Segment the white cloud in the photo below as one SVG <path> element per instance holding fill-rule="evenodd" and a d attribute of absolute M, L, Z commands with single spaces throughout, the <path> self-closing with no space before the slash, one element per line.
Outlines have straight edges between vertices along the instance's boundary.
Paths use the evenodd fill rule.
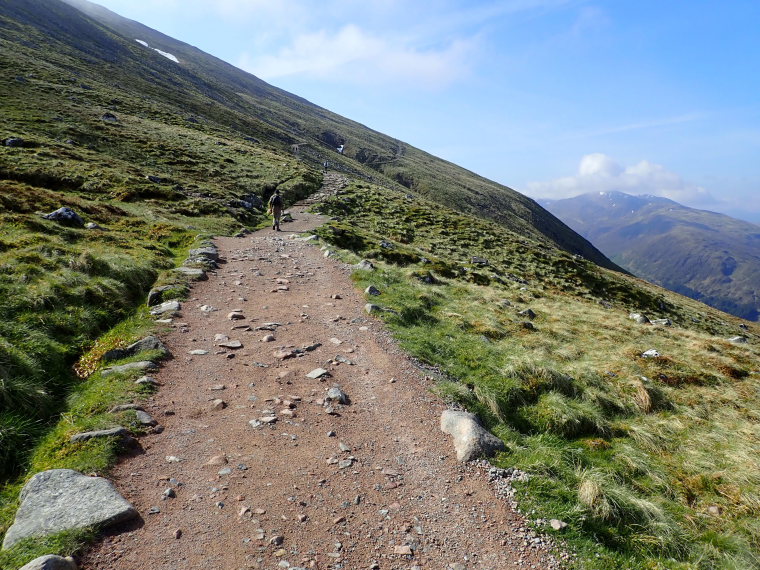
<path fill-rule="evenodd" d="M 472 41 L 456 40 L 441 48 L 422 48 L 414 45 L 414 41 L 398 37 L 381 36 L 367 31 L 354 24 L 346 24 L 334 34 L 324 30 L 299 35 L 275 54 L 256 57 L 244 54 L 238 63 L 240 67 L 266 80 L 295 75 L 309 76 L 341 82 L 356 82 L 375 84 L 386 84 L 390 81 L 405 81 L 407 86 L 436 88 L 453 83 L 467 75 L 468 71 L 467 57 L 474 48 Z"/>
<path fill-rule="evenodd" d="M 619 191 L 635 195 L 646 194 L 665 197 L 684 204 L 700 207 L 705 207 L 715 203 L 715 199 L 702 187 L 685 181 L 677 174 L 667 170 L 664 166 L 645 160 L 631 166 L 624 167 L 612 158 L 602 153 L 586 154 L 581 160 L 577 174 L 544 182 L 532 182 L 527 185 L 526 193 L 531 196 L 541 198 L 562 199 L 590 192 Z"/>

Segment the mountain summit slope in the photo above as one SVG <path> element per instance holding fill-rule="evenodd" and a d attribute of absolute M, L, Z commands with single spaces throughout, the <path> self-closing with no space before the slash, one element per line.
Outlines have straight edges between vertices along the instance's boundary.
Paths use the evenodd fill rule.
<path fill-rule="evenodd" d="M 542 202 L 544 206 L 593 243 L 618 264 L 643 278 L 732 314 L 751 320 L 758 320 L 760 311 L 760 226 L 721 214 L 687 207 L 668 199 L 652 196 L 632 196 L 621 192 L 586 193 L 570 199 Z"/>
<path fill-rule="evenodd" d="M 67 0 L 68 4 L 82 11 L 101 25 L 96 25 L 58 0 L 9 0 L 1 11 L 54 37 L 60 54 L 72 53 L 72 48 L 90 59 L 88 67 L 77 70 L 77 75 L 119 92 L 159 99 L 179 116 L 222 125 L 241 138 L 248 136 L 292 153 L 315 165 L 329 159 L 335 167 L 421 194 L 463 212 L 492 219 L 513 230 L 554 244 L 571 253 L 579 254 L 603 266 L 617 268 L 595 248 L 529 198 L 425 152 L 319 107 L 299 97 L 292 95 L 195 48 L 84 0 Z M 45 60 L 49 55 L 40 43 L 36 55 Z M 72 23 L 71 25 L 50 27 L 50 21 Z M 342 156 L 335 151 L 340 144 L 345 148 Z M 177 61 L 162 56 L 160 52 L 173 56 Z"/>

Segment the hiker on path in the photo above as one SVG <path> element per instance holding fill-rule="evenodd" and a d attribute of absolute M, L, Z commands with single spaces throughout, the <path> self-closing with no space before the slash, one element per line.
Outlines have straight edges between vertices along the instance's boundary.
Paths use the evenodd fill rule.
<path fill-rule="evenodd" d="M 274 194 L 270 198 L 268 204 L 268 211 L 273 217 L 273 222 L 272 229 L 280 232 L 280 220 L 283 210 L 283 201 L 279 189 L 275 189 Z"/>

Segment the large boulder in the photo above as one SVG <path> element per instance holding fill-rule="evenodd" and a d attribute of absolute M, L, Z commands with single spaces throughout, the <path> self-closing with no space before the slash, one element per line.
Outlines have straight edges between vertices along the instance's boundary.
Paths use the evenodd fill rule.
<path fill-rule="evenodd" d="M 20 570 L 77 570 L 77 566 L 74 560 L 70 557 L 63 557 L 55 555 L 46 555 L 37 558 L 23 566 Z"/>
<path fill-rule="evenodd" d="M 20 495 L 21 503 L 12 526 L 8 530 L 3 541 L 3 549 L 9 548 L 23 539 L 36 536 L 44 536 L 68 530 L 86 528 L 94 525 L 103 527 L 121 523 L 135 518 L 139 515 L 132 505 L 118 493 L 111 482 L 99 477 L 88 477 L 76 471 L 68 469 L 55 469 L 35 474 L 23 488 Z"/>
<path fill-rule="evenodd" d="M 650 319 L 645 315 L 641 313 L 634 312 L 629 314 L 629 319 L 634 320 L 636 323 L 641 324 L 648 324 L 650 323 Z"/>
<path fill-rule="evenodd" d="M 453 436 L 458 461 L 467 462 L 482 457 L 488 457 L 499 451 L 507 450 L 505 444 L 498 438 L 489 432 L 481 425 L 476 416 L 468 412 L 452 410 L 446 410 L 441 414 L 440 425 L 442 431 Z"/>
<path fill-rule="evenodd" d="M 727 339 L 729 343 L 738 344 L 745 344 L 749 341 L 746 337 L 742 336 L 737 336 Z"/>
<path fill-rule="evenodd" d="M 43 216 L 44 219 L 55 221 L 63 225 L 82 227 L 84 226 L 84 220 L 72 209 L 68 207 L 62 207 Z"/>

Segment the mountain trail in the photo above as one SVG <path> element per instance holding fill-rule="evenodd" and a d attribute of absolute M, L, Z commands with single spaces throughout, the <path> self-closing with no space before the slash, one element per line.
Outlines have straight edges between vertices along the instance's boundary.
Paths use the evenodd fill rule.
<path fill-rule="evenodd" d="M 364 313 L 365 300 L 350 280 L 351 267 L 324 256 L 318 247 L 294 237 L 326 221 L 301 205 L 290 209 L 295 221 L 283 225 L 285 232 L 263 230 L 242 238 L 216 239 L 224 264 L 206 281 L 197 283 L 164 341 L 174 355 L 156 376 L 162 387 L 144 405 L 163 426 L 163 431 L 140 438 L 141 448 L 119 462 L 111 475 L 117 487 L 142 515 L 142 521 L 111 531 L 81 559 L 87 570 L 295 568 L 342 569 L 448 569 L 557 568 L 561 566 L 548 551 L 547 539 L 536 538 L 506 497 L 497 495 L 487 468 L 457 463 L 450 437 L 439 430 L 439 416 L 445 405 L 428 390 L 433 383 L 394 343 L 382 323 Z M 328 389 L 338 386 L 349 398 L 347 405 L 326 398 Z M 330 192 L 340 188 L 340 175 L 329 172 Z M 241 348 L 223 348 L 229 341 L 240 341 Z"/>

